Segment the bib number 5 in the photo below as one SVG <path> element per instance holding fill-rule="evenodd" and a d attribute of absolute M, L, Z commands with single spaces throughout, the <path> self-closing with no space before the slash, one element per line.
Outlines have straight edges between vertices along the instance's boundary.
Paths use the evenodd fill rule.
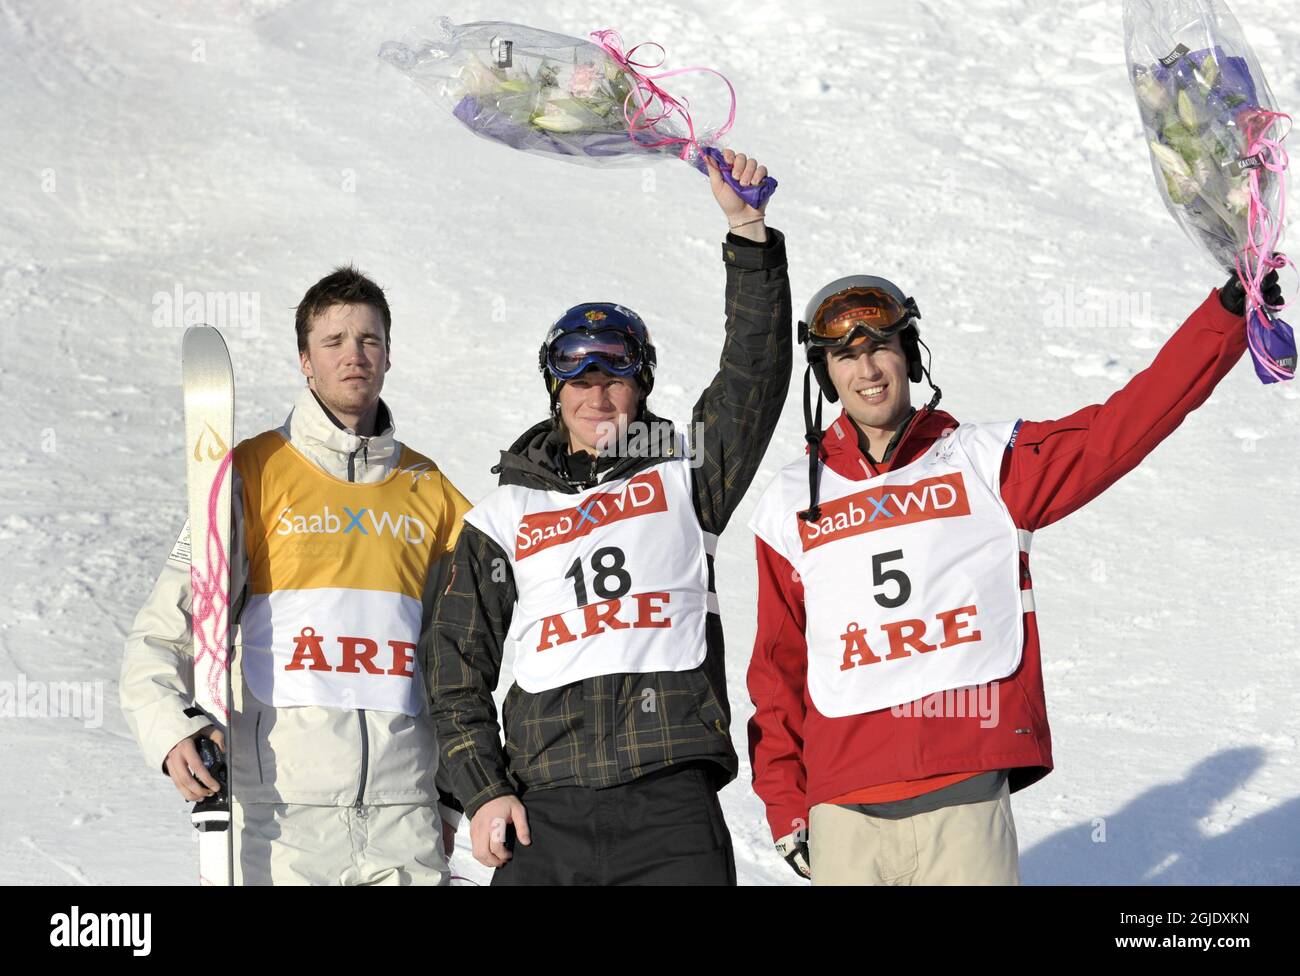
<path fill-rule="evenodd" d="M 881 592 L 874 593 L 874 598 L 879 606 L 889 609 L 893 609 L 902 606 L 910 597 L 912 589 L 910 579 L 901 568 L 885 568 L 886 563 L 903 559 L 903 551 L 899 549 L 873 555 L 872 560 L 873 583 L 875 587 L 880 588 L 892 584 L 897 587 L 896 595 L 888 596 Z"/>

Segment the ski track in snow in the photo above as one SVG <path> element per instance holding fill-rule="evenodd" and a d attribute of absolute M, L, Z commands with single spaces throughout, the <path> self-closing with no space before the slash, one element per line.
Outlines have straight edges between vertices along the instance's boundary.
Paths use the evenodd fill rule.
<path fill-rule="evenodd" d="M 353 260 L 387 287 L 394 317 L 394 364 L 386 391 L 403 439 L 433 456 L 471 499 L 490 490 L 496 451 L 546 410 L 532 350 L 556 312 L 578 301 L 613 298 L 643 312 L 660 348 L 656 411 L 684 422 L 716 364 L 722 324 L 721 222 L 703 179 L 677 164 L 604 172 L 516 155 L 460 132 L 426 96 L 374 57 L 379 44 L 435 18 L 518 20 L 573 34 L 615 25 L 628 42 L 662 41 L 673 65 L 714 64 L 731 78 L 741 98 L 731 146 L 758 156 L 782 182 L 769 219 L 788 235 L 796 311 L 822 281 L 860 269 L 893 276 L 916 294 L 945 405 L 961 420 L 1058 417 L 1110 396 L 1223 277 L 1183 238 L 1158 201 L 1124 70 L 1119 0 L 1063 8 L 1017 0 L 781 4 L 548 0 L 521 4 L 245 0 L 27 5 L 1 0 L 0 112 L 18 137 L 0 145 L 0 392 L 13 417 L 0 502 L 0 682 L 90 682 L 103 692 L 103 724 L 0 717 L 6 788 L 0 798 L 0 883 L 194 883 L 196 844 L 172 785 L 144 764 L 115 703 L 122 639 L 184 520 L 178 325 L 154 325 L 155 296 L 184 291 L 256 294 L 260 317 L 226 328 L 240 391 L 236 427 L 243 437 L 280 423 L 298 386 L 291 309 L 307 286 L 336 263 Z M 1014 799 L 1027 883 L 1300 883 L 1299 814 L 1300 650 L 1293 618 L 1300 564 L 1284 528 L 1293 524 L 1300 405 L 1295 385 L 1262 388 L 1246 362 L 1139 468 L 1078 514 L 1037 534 L 1033 564 L 1057 771 Z M 798 883 L 772 850 L 745 756 L 745 672 L 753 637 L 755 580 L 748 518 L 760 488 L 802 449 L 799 376 L 755 485 L 725 534 L 717 563 L 740 778 L 722 793 L 743 884 Z M 1281 0 L 1237 0 L 1280 105 L 1300 108 L 1300 27 Z M 1050 311 L 1073 296 L 1125 312 L 1059 321 Z M 481 884 L 490 873 L 471 860 L 462 829 L 454 867 Z M 707 105 L 711 90 L 686 80 L 693 105 Z"/>
<path fill-rule="evenodd" d="M 22 844 L 71 878 L 76 884 L 89 885 L 94 884 L 85 874 L 74 865 L 68 864 L 42 850 L 29 836 L 20 838 Z"/>

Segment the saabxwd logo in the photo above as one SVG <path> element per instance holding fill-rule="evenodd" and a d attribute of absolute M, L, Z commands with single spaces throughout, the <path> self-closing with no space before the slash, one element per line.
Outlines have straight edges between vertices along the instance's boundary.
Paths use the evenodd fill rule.
<path fill-rule="evenodd" d="M 586 536 L 597 529 L 629 518 L 666 511 L 667 505 L 663 483 L 657 470 L 629 480 L 620 490 L 595 493 L 576 506 L 560 510 L 530 514 L 521 521 L 516 530 L 516 559 L 522 559 L 556 545 Z"/>
<path fill-rule="evenodd" d="M 932 519 L 970 515 L 969 502 L 961 473 L 954 472 L 905 485 L 892 485 L 874 488 L 821 504 L 821 519 L 810 523 L 799 519 L 799 528 L 804 551 L 841 539 L 885 528 L 915 523 Z"/>
<path fill-rule="evenodd" d="M 364 508 L 353 509 L 341 505 L 341 514 L 335 512 L 327 505 L 321 511 L 309 514 L 295 513 L 292 508 L 285 508 L 278 517 L 277 535 L 321 534 L 375 537 L 387 534 L 413 545 L 422 544 L 426 536 L 425 528 L 421 520 L 407 513 L 396 514 Z"/>

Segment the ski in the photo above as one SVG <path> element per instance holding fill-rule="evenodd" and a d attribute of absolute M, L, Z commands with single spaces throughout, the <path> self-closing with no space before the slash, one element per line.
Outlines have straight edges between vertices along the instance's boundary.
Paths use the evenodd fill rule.
<path fill-rule="evenodd" d="M 194 804 L 191 821 L 199 832 L 200 885 L 233 885 L 233 839 L 230 790 L 233 748 L 231 724 L 230 571 L 232 451 L 234 432 L 234 392 L 232 363 L 220 331 L 209 326 L 187 328 L 182 345 L 182 361 L 191 574 L 195 706 L 205 712 L 225 738 L 225 758 L 208 739 L 199 740 L 200 756 L 223 787 L 219 794 Z"/>

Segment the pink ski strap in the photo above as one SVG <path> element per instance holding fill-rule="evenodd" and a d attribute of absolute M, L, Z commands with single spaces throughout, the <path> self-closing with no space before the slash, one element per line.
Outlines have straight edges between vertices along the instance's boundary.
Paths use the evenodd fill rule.
<path fill-rule="evenodd" d="M 220 717 L 228 724 L 230 703 L 226 699 L 226 673 L 229 667 L 228 643 L 229 579 L 229 562 L 217 524 L 219 495 L 228 476 L 233 458 L 233 451 L 228 451 L 213 481 L 208 500 L 208 532 L 204 542 L 210 574 L 206 576 L 197 566 L 191 565 L 192 604 L 191 608 L 196 674 L 200 671 L 199 664 L 210 657 L 214 664 L 205 670 L 207 692 L 221 713 Z"/>

